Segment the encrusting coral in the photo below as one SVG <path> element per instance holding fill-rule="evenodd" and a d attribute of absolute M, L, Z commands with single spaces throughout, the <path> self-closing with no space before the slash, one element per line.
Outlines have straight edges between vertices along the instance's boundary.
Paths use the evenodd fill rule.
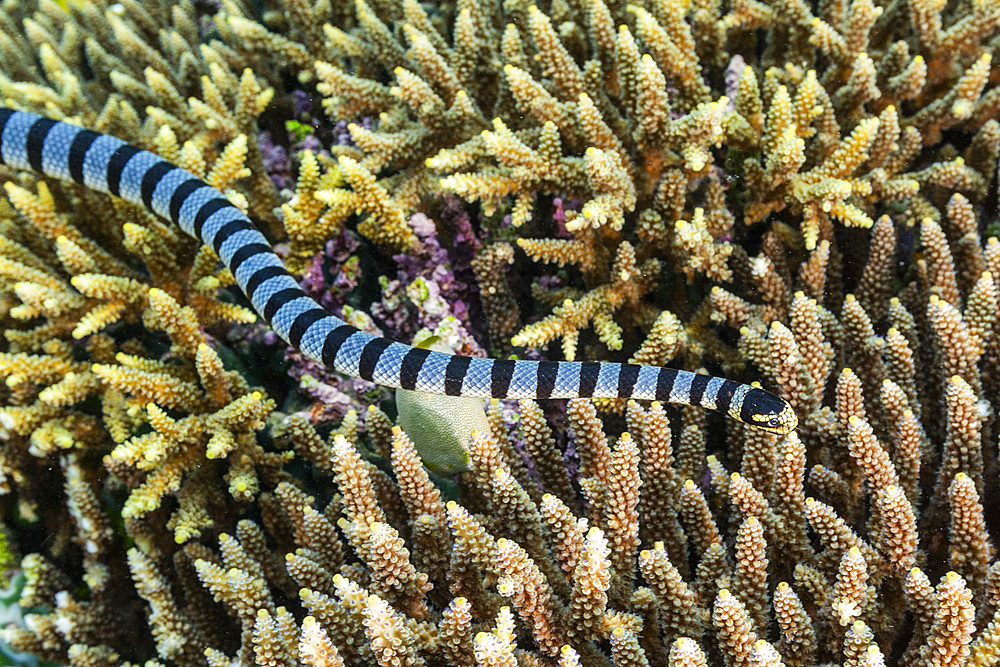
<path fill-rule="evenodd" d="M 854 0 L 850 2 L 663 0 L 442 1 L 86 2 L 0 2 L 0 94 L 4 103 L 121 136 L 203 177 L 263 225 L 308 293 L 353 325 L 409 341 L 435 336 L 450 350 L 615 359 L 754 377 L 795 406 L 801 428 L 784 437 L 717 420 L 700 411 L 620 401 L 491 402 L 444 452 L 372 383 L 344 378 L 277 346 L 236 293 L 217 257 L 142 209 L 78 188 L 0 167 L 6 198 L 0 202 L 0 503 L 7 542 L 22 558 L 24 622 L 2 631 L 8 646 L 63 664 L 532 666 L 993 665 L 1000 661 L 1000 561 L 996 560 L 1000 381 L 1000 229 L 996 215 L 1000 122 L 1000 4 L 986 0 Z M 420 404 L 424 421 L 459 409 L 441 397 Z"/>

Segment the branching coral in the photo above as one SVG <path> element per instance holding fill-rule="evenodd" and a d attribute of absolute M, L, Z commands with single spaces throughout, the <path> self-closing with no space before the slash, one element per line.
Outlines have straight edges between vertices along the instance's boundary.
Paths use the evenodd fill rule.
<path fill-rule="evenodd" d="M 683 7 L 671 5 L 609 7 L 602 2 L 568 6 L 550 16 L 534 6 L 495 8 L 471 4 L 447 18 L 453 41 L 448 44 L 424 9 L 360 5 L 337 26 L 330 25 L 316 72 L 328 112 L 338 118 L 380 113 L 376 127 L 349 126 L 362 165 L 401 187 L 396 200 L 405 208 L 437 188 L 482 204 L 487 213 L 501 206 L 516 228 L 533 222 L 519 241 L 534 259 L 580 266 L 591 288 L 619 289 L 620 271 L 606 276 L 597 268 L 638 237 L 658 240 L 638 254 L 642 275 L 660 274 L 664 267 L 641 264 L 660 245 L 690 274 L 724 282 L 732 279 L 732 240 L 743 233 L 729 207 L 739 199 L 747 226 L 769 218 L 798 224 L 807 251 L 831 237 L 831 221 L 869 228 L 880 214 L 894 210 L 927 211 L 929 191 L 949 186 L 981 201 L 999 144 L 989 117 L 997 96 L 985 89 L 992 62 L 985 46 L 999 21 L 994 10 L 977 8 L 944 30 L 939 7 L 913 11 L 900 22 L 881 16 L 885 8 L 864 2 L 851 9 L 817 13 L 800 2 L 778 11 L 736 6 L 728 16 L 713 4 L 688 25 Z M 616 350 L 626 312 L 591 291 L 571 306 L 559 297 L 545 334 L 525 328 L 514 341 L 536 347 L 564 335 L 563 351 L 572 359 L 580 329 L 592 325 L 604 345 Z M 737 46 L 750 29 L 763 29 L 778 42 L 791 33 L 798 65 L 786 68 L 773 49 L 755 64 L 733 58 L 725 96 L 712 91 L 700 69 L 721 69 L 730 53 L 718 40 Z M 976 134 L 963 156 L 926 165 L 916 158 L 921 145 L 939 143 L 943 131 L 955 127 Z M 573 240 L 536 239 L 530 229 L 544 230 L 544 208 L 553 197 L 580 199 L 581 207 L 566 213 L 564 225 Z M 915 25 L 950 37 L 927 41 L 905 32 Z M 247 38 L 246 17 L 228 16 L 227 29 Z M 720 183 L 735 171 L 745 176 L 728 195 Z M 290 37 L 318 46 L 292 22 Z M 397 85 L 385 86 L 374 74 L 380 67 Z M 961 51 L 940 50 L 940 41 L 964 45 Z M 555 29 L 556 18 L 574 26 L 563 34 Z M 722 161 L 714 149 L 725 143 L 730 152 Z"/>
<path fill-rule="evenodd" d="M 408 338 L 430 332 L 467 354 L 558 343 L 566 360 L 606 355 L 756 376 L 795 406 L 801 429 L 781 438 L 655 404 L 492 404 L 451 447 L 447 480 L 427 472 L 420 453 L 439 451 L 368 383 L 344 381 L 289 354 L 291 372 L 307 399 L 282 381 L 285 371 L 211 250 L 197 248 L 163 222 L 120 202 L 4 169 L 0 222 L 0 506 L 24 575 L 25 623 L 4 630 L 6 643 L 51 661 L 87 665 L 164 660 L 178 664 L 441 665 L 989 665 L 1000 655 L 1000 568 L 996 552 L 997 436 L 1000 387 L 1000 249 L 996 216 L 999 11 L 995 2 L 603 2 L 263 2 L 5 3 L 0 9 L 0 89 L 5 103 L 67 119 L 137 142 L 202 176 L 267 225 L 306 290 L 359 327 Z"/>

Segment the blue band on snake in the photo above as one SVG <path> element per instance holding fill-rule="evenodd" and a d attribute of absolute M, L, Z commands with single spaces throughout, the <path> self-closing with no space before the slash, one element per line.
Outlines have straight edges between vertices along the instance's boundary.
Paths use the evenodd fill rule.
<path fill-rule="evenodd" d="M 325 310 L 299 287 L 263 234 L 222 193 L 189 172 L 120 139 L 30 113 L 0 108 L 0 163 L 19 169 L 28 169 L 123 198 L 177 224 L 185 232 L 215 250 L 257 312 L 279 337 L 312 359 L 338 372 L 391 387 L 447 395 L 489 398 L 632 398 L 695 406 L 719 412 L 746 424 L 781 434 L 792 431 L 798 423 L 790 404 L 763 389 L 721 378 L 670 368 L 608 362 L 516 361 L 466 357 L 417 348 L 360 331 Z"/>

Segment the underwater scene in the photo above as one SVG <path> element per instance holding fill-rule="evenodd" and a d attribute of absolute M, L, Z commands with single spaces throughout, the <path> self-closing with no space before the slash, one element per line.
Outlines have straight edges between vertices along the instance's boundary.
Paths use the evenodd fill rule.
<path fill-rule="evenodd" d="M 1000 664 L 1000 237 L 1000 0 L 0 0 L 0 665 L 418 667 L 985 667 Z"/>

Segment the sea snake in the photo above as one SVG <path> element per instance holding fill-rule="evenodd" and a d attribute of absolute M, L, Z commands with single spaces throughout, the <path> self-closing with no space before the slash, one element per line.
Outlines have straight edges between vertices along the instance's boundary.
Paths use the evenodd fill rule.
<path fill-rule="evenodd" d="M 460 356 L 414 347 L 361 331 L 329 313 L 303 291 L 250 219 L 219 191 L 191 173 L 120 139 L 42 116 L 0 107 L 0 163 L 83 185 L 141 205 L 180 226 L 182 230 L 215 250 L 255 309 L 279 337 L 309 357 L 342 374 L 358 377 L 386 386 L 454 396 L 510 398 L 631 398 L 694 406 L 717 411 L 733 419 L 778 434 L 788 433 L 798 425 L 793 408 L 779 397 L 757 387 L 690 371 L 623 363 L 507 360 Z"/>

